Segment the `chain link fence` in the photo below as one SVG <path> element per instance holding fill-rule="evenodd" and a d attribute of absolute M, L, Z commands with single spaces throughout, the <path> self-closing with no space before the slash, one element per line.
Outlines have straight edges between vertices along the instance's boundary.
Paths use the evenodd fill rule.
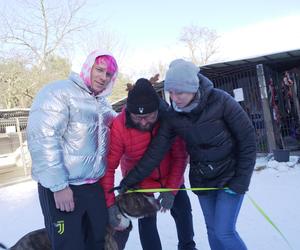
<path fill-rule="evenodd" d="M 29 112 L 29 109 L 14 109 L 10 110 L 0 110 L 0 186 L 4 185 L 21 180 L 30 178 L 31 172 L 31 161 L 29 152 L 27 146 L 26 133 L 26 129 Z"/>

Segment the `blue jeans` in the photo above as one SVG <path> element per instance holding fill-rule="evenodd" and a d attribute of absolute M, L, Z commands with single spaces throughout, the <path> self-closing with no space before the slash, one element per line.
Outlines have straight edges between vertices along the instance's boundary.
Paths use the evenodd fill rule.
<path fill-rule="evenodd" d="M 240 194 L 229 194 L 222 190 L 216 191 L 210 191 L 208 195 L 199 195 L 198 197 L 202 210 L 205 220 L 210 248 L 213 250 L 223 250 L 227 249 L 234 250 L 246 250 L 247 248 L 242 240 L 236 230 L 236 223 L 237 219 L 244 196 Z"/>
<path fill-rule="evenodd" d="M 195 250 L 195 243 L 193 239 L 194 235 L 193 225 L 192 212 L 190 201 L 186 191 L 180 191 L 176 194 L 173 206 L 171 210 L 171 214 L 174 219 L 176 225 L 178 240 L 178 250 Z M 144 250 L 161 250 L 162 248 L 160 238 L 158 233 L 156 219 L 156 215 L 155 216 L 142 218 L 138 220 L 139 232 L 141 243 Z M 183 184 L 180 188 L 184 188 Z"/>

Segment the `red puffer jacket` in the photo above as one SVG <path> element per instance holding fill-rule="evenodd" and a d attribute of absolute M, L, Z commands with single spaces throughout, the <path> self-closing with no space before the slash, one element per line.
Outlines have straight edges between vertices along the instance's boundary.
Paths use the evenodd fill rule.
<path fill-rule="evenodd" d="M 108 154 L 108 162 L 106 173 L 104 177 L 100 179 L 100 183 L 104 189 L 106 199 L 107 207 L 113 206 L 115 199 L 114 194 L 109 192 L 114 186 L 115 171 L 120 164 L 123 178 L 133 168 L 146 151 L 148 146 L 151 141 L 152 137 L 156 135 L 159 125 L 158 121 L 152 132 L 139 131 L 137 129 L 126 126 L 126 112 L 124 108 L 122 111 L 113 121 L 110 133 L 110 144 Z M 170 188 L 178 188 L 182 185 L 184 180 L 183 177 L 187 162 L 187 155 L 184 142 L 177 137 L 171 148 L 158 167 L 154 169 L 151 175 L 137 185 L 141 188 L 159 188 L 163 187 Z"/>

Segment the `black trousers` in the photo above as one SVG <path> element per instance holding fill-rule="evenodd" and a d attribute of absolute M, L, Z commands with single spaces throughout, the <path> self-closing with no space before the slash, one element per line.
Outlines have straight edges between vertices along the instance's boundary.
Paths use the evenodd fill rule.
<path fill-rule="evenodd" d="M 192 214 L 192 210 L 190 201 L 186 191 L 179 191 L 176 195 L 172 209 L 170 210 L 171 214 L 174 219 L 176 225 L 178 240 L 178 250 L 192 250 L 196 249 L 194 239 L 193 241 L 194 236 L 193 221 Z M 143 250 L 161 250 L 162 247 L 157 227 L 157 216 L 146 217 L 139 219 L 138 222 L 140 239 L 142 246 Z M 186 188 L 183 184 L 180 188 Z"/>
<path fill-rule="evenodd" d="M 105 201 L 104 192 L 98 183 L 75 186 L 77 185 L 71 185 L 70 188 L 72 189 L 74 197 L 75 207 L 74 212 L 63 212 L 57 209 L 56 210 L 53 192 L 50 190 L 38 184 L 39 199 L 44 217 L 45 226 L 52 245 L 52 250 L 99 250 L 104 249 L 105 236 L 106 232 L 106 228 L 108 221 L 108 215 Z"/>

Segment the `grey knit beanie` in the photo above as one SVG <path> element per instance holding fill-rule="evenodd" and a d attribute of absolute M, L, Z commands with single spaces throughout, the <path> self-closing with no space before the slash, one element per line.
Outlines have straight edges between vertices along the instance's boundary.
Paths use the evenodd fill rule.
<path fill-rule="evenodd" d="M 167 91 L 171 91 L 169 90 L 181 92 L 196 93 L 199 87 L 199 79 L 197 75 L 200 70 L 198 67 L 191 62 L 186 61 L 182 59 L 176 59 L 170 63 L 168 71 L 167 70 L 166 75 L 164 83 L 164 90 Z"/>

